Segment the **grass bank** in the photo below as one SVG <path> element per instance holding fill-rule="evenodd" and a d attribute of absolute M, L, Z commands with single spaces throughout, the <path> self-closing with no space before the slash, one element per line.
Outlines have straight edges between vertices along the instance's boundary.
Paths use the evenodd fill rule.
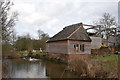
<path fill-rule="evenodd" d="M 70 60 L 68 69 L 73 72 L 77 74 L 82 77 L 98 78 L 118 78 L 118 64 L 120 55 L 112 54 L 108 54 L 96 55 L 92 55 L 92 53 L 90 58 L 85 58 L 79 59 L 81 58 L 77 59 L 79 58 L 74 58 L 71 60 Z"/>
<path fill-rule="evenodd" d="M 118 70 L 119 62 L 118 64 L 120 56 L 120 55 L 116 54 L 105 54 L 101 55 L 92 55 L 92 58 L 99 60 L 105 64 L 103 66 L 107 69 L 105 70 L 112 71 Z"/>

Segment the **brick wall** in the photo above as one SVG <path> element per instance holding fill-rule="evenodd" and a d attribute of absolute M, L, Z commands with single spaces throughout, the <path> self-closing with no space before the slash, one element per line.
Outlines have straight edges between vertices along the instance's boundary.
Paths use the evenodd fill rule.
<path fill-rule="evenodd" d="M 69 43 L 69 48 L 68 49 L 70 50 L 68 50 L 70 54 L 91 54 L 91 42 L 87 42 L 79 41 L 74 41 L 70 40 Z M 74 49 L 74 45 L 77 44 L 79 45 L 78 51 L 77 53 Z M 83 44 L 84 44 L 84 51 L 81 51 L 80 49 L 80 45 Z"/>
<path fill-rule="evenodd" d="M 69 41 L 63 41 L 53 42 L 47 43 L 46 47 L 46 51 L 49 53 L 55 53 L 68 54 L 91 54 L 91 42 L 77 41 L 71 40 L 67 40 Z M 80 45 L 81 45 L 84 44 L 84 51 L 80 50 Z M 74 45 L 78 45 L 78 48 L 76 52 L 76 48 L 74 48 Z"/>
<path fill-rule="evenodd" d="M 49 53 L 55 53 L 68 54 L 68 45 L 67 41 L 60 41 L 56 42 L 53 42 L 47 43 L 46 47 L 46 51 Z"/>

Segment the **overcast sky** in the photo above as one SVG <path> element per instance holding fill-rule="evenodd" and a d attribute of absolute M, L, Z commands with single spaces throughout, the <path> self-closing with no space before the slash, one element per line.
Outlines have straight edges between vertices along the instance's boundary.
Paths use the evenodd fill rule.
<path fill-rule="evenodd" d="M 95 0 L 90 2 L 89 0 L 13 0 L 14 4 L 15 5 L 11 8 L 15 11 L 18 11 L 19 15 L 19 17 L 18 15 L 19 20 L 16 24 L 15 28 L 17 33 L 17 35 L 24 35 L 28 33 L 32 36 L 32 37 L 37 38 L 37 30 L 40 29 L 47 33 L 51 36 L 52 36 L 58 32 L 63 29 L 63 27 L 73 24 L 83 22 L 81 23 L 89 24 L 93 24 L 93 22 L 97 20 L 101 17 L 104 12 L 108 12 L 109 13 L 115 17 L 118 18 L 118 1 L 116 0 L 104 0 L 98 1 L 100 0 Z"/>

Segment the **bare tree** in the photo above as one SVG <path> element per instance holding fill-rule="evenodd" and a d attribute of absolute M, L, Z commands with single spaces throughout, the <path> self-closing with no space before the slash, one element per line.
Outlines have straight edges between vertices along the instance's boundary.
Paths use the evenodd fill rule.
<path fill-rule="evenodd" d="M 43 31 L 39 29 L 38 31 L 37 29 L 38 36 L 40 40 L 42 38 L 42 34 L 44 34 L 44 32 Z"/>
<path fill-rule="evenodd" d="M 5 0 L 4 2 L 0 2 L 0 27 L 2 27 L 2 40 L 7 41 L 9 41 L 11 33 L 13 33 L 13 29 L 15 25 L 15 21 L 17 20 L 18 13 L 16 12 L 12 12 L 12 14 L 8 13 L 10 12 L 10 9 L 13 4 L 14 3 L 10 2 L 10 0 Z"/>
<path fill-rule="evenodd" d="M 13 31 L 11 35 L 10 42 L 11 40 L 12 45 L 14 45 L 17 39 L 16 33 L 14 29 L 13 30 Z"/>
<path fill-rule="evenodd" d="M 117 27 L 117 25 L 115 17 L 114 18 L 111 14 L 107 13 L 104 13 L 102 17 L 102 19 L 101 17 L 99 21 L 94 24 L 98 25 L 92 28 L 96 30 L 96 35 L 101 37 L 107 40 L 109 36 L 114 35 L 116 35 L 117 31 L 116 25 Z M 114 26 L 114 27 L 113 28 L 113 26 Z"/>

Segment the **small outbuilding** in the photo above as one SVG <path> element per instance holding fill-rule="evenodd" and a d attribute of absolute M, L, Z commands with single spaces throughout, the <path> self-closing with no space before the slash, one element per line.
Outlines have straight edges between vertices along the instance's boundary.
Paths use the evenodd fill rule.
<path fill-rule="evenodd" d="M 63 54 L 67 55 L 74 54 L 91 54 L 91 39 L 88 34 L 86 30 L 86 28 L 85 30 L 82 23 L 77 23 L 79 24 L 75 24 L 67 26 L 61 31 L 49 39 L 46 43 L 46 50 L 50 56 L 50 54 L 58 54 L 60 55 Z"/>

